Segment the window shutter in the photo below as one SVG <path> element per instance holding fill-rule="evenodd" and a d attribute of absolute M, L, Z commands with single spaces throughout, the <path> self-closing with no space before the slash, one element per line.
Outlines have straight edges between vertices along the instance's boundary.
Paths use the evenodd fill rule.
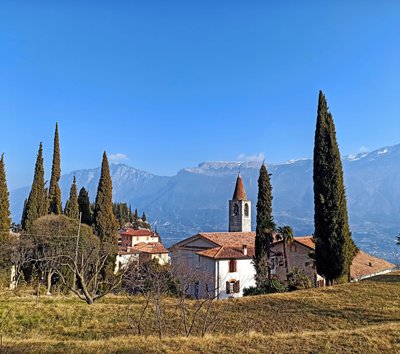
<path fill-rule="evenodd" d="M 233 266 L 234 270 L 232 271 L 237 272 L 237 260 L 234 260 L 233 262 Z"/>
<path fill-rule="evenodd" d="M 226 293 L 229 294 L 230 294 L 230 282 L 227 281 L 226 284 Z"/>
<path fill-rule="evenodd" d="M 235 293 L 239 293 L 240 291 L 240 282 L 238 281 L 236 281 L 234 285 L 234 291 Z"/>

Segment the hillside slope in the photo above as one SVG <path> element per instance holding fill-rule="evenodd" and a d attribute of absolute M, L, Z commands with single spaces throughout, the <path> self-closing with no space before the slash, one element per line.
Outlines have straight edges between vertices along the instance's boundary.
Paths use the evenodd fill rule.
<path fill-rule="evenodd" d="M 120 352 L 129 353 L 146 352 L 150 353 L 175 352 L 308 352 L 395 352 L 400 350 L 400 272 L 354 284 L 350 284 L 321 289 L 313 289 L 291 293 L 270 295 L 217 302 L 214 312 L 218 320 L 205 338 L 199 337 L 199 328 L 195 327 L 193 335 L 189 339 L 183 336 L 182 323 L 176 300 L 170 298 L 165 305 L 164 329 L 165 337 L 161 342 L 155 337 L 154 317 L 145 318 L 144 336 L 134 335 L 136 329 L 128 326 L 127 313 L 129 306 L 134 324 L 144 300 L 136 297 L 131 303 L 126 297 L 110 296 L 93 306 L 89 306 L 72 298 L 61 297 L 45 298 L 35 307 L 35 297 L 14 297 L 3 293 L 0 299 L 0 315 L 4 316 L 8 309 L 13 308 L 3 327 L 3 349 L 7 352 L 24 352 L 113 353 Z"/>

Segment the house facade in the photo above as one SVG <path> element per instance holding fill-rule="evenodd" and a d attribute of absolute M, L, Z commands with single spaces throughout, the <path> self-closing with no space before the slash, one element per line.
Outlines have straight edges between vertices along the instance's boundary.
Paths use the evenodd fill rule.
<path fill-rule="evenodd" d="M 129 264 L 140 266 L 156 258 L 159 264 L 165 264 L 169 262 L 169 252 L 160 241 L 160 237 L 158 233 L 145 229 L 121 228 L 118 233 L 118 254 L 116 260 L 115 272 Z"/>

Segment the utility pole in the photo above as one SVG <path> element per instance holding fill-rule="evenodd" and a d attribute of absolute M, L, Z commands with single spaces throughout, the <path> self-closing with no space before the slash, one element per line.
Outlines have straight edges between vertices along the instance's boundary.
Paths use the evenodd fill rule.
<path fill-rule="evenodd" d="M 79 213 L 79 218 L 78 231 L 76 240 L 75 259 L 74 258 L 75 266 L 75 272 L 74 272 L 72 288 L 75 290 L 76 290 L 76 274 L 78 259 L 78 253 L 80 236 L 81 222 L 82 216 L 82 212 Z"/>

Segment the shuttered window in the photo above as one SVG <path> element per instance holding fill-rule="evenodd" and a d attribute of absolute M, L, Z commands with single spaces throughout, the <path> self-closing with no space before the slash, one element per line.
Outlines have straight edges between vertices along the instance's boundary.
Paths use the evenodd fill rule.
<path fill-rule="evenodd" d="M 229 294 L 240 293 L 240 283 L 241 282 L 232 280 L 232 281 L 229 282 L 228 280 L 226 283 L 226 293 Z"/>
<path fill-rule="evenodd" d="M 235 260 L 230 260 L 229 263 L 229 272 L 232 273 L 237 272 L 237 261 Z"/>

